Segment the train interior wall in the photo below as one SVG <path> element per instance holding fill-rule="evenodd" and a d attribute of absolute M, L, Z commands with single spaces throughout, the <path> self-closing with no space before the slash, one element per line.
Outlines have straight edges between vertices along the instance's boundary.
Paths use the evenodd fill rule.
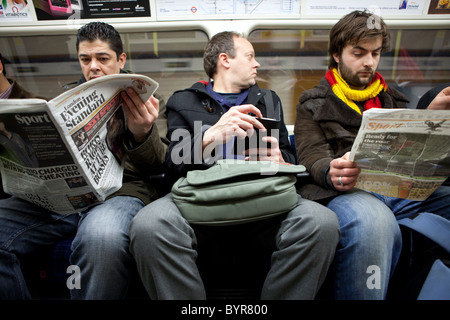
<path fill-rule="evenodd" d="M 295 118 L 295 107 L 302 92 L 315 86 L 327 70 L 328 60 L 327 50 L 329 29 L 257 29 L 248 31 L 248 38 L 254 46 L 257 60 L 261 63 L 257 79 L 260 86 L 275 90 L 282 100 L 286 125 L 293 125 Z M 203 70 L 202 60 L 203 50 L 210 36 L 204 30 L 188 30 L 186 31 L 165 31 L 121 32 L 125 50 L 128 55 L 126 69 L 136 73 L 146 74 L 161 84 L 157 92 L 167 100 L 174 91 L 188 87 L 198 80 L 208 80 Z M 382 56 L 379 70 L 389 84 L 398 88 L 406 94 L 410 100 L 408 107 L 414 108 L 421 95 L 437 84 L 450 81 L 450 29 L 391 29 L 391 50 Z M 76 84 L 81 75 L 77 58 L 74 33 L 63 35 L 46 35 L 0 36 L 0 47 L 3 55 L 7 60 L 7 76 L 16 79 L 27 89 L 49 98 L 54 97 Z"/>

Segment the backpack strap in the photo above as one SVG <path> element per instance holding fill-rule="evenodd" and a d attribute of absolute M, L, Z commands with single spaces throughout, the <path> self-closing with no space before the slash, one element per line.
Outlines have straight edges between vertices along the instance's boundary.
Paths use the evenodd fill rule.
<path fill-rule="evenodd" d="M 271 90 L 265 89 L 261 89 L 264 93 L 264 100 L 266 108 L 266 113 L 267 111 L 266 117 L 278 120 L 280 120 L 280 102 L 275 109 L 274 105 L 273 98 Z"/>
<path fill-rule="evenodd" d="M 432 240 L 443 248 L 450 254 L 450 221 L 438 215 L 430 213 L 424 212 L 412 218 L 405 218 L 398 220 L 399 224 L 407 227 L 418 232 Z"/>

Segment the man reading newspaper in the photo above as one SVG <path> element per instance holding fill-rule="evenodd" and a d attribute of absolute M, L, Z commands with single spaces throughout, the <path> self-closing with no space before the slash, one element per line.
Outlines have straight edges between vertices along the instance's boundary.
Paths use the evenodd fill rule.
<path fill-rule="evenodd" d="M 129 88 L 122 93 L 123 109 L 126 120 L 127 133 L 124 140 L 124 148 L 127 155 L 125 164 L 122 187 L 103 202 L 78 214 L 68 215 L 60 215 L 13 196 L 7 199 L 0 200 L 0 299 L 26 299 L 31 297 L 20 268 L 20 262 L 23 257 L 64 239 L 75 236 L 72 246 L 71 265 L 80 272 L 80 283 L 70 291 L 73 299 L 119 299 L 125 296 L 134 261 L 128 251 L 129 243 L 128 233 L 130 221 L 141 207 L 159 197 L 155 187 L 145 182 L 144 178 L 149 169 L 162 166 L 167 150 L 155 123 L 159 115 L 159 100 L 152 96 L 146 101 L 142 101 L 134 89 Z M 77 36 L 77 52 L 83 75 L 87 81 L 107 75 L 120 73 L 125 66 L 126 58 L 119 33 L 110 25 L 99 22 L 92 22 L 79 29 Z"/>
<path fill-rule="evenodd" d="M 299 192 L 303 197 L 321 202 L 336 213 L 339 219 L 341 237 L 336 253 L 334 266 L 329 272 L 332 299 L 385 299 L 390 277 L 396 266 L 402 247 L 400 229 L 396 219 L 422 212 L 430 212 L 450 219 L 450 210 L 448 205 L 450 198 L 450 189 L 444 186 L 440 187 L 425 201 L 415 201 L 378 195 L 354 188 L 361 170 L 355 162 L 349 160 L 349 153 L 362 122 L 362 113 L 371 108 L 405 108 L 407 100 L 405 96 L 386 84 L 381 74 L 377 72 L 381 53 L 387 50 L 390 42 L 390 33 L 382 18 L 369 12 L 355 11 L 345 16 L 331 29 L 329 47 L 330 61 L 329 70 L 317 86 L 303 93 L 299 100 L 294 131 L 297 155 L 299 163 L 303 164 L 311 174 L 312 182 L 300 187 Z M 450 86 L 441 92 L 427 109 L 450 109 Z M 377 276 L 376 282 L 371 282 L 371 276 Z"/>

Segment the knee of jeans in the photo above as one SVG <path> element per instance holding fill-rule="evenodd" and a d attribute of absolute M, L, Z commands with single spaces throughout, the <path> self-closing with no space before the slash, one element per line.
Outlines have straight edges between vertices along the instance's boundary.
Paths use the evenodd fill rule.
<path fill-rule="evenodd" d="M 127 248 L 129 245 L 129 237 L 127 233 L 122 230 L 118 228 L 114 228 L 105 226 L 104 228 L 97 226 L 87 228 L 77 234 L 75 241 L 76 247 L 83 248 L 83 251 L 87 253 L 90 252 L 93 254 L 99 253 L 113 255 L 119 252 L 123 252 L 123 248 Z"/>
<path fill-rule="evenodd" d="M 341 222 L 341 235 L 345 242 L 349 241 L 351 243 L 355 241 L 359 242 L 370 243 L 373 248 L 388 246 L 389 247 L 400 241 L 401 237 L 400 229 L 394 215 L 390 210 L 382 208 L 382 210 L 371 210 L 367 207 L 366 210 L 358 211 L 353 212 L 353 216 L 349 219 L 348 218 L 343 222 Z"/>

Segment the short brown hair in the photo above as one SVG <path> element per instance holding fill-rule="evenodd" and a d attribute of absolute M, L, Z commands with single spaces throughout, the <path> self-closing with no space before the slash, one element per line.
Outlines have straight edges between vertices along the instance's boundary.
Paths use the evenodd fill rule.
<path fill-rule="evenodd" d="M 217 66 L 218 58 L 221 53 L 225 53 L 234 58 L 235 56 L 234 38 L 237 37 L 238 38 L 242 37 L 239 33 L 231 31 L 226 31 L 215 34 L 210 40 L 206 46 L 203 57 L 203 61 L 204 69 L 209 78 L 213 78 L 214 75 L 217 71 Z"/>
<path fill-rule="evenodd" d="M 389 50 L 390 44 L 390 35 L 386 25 L 381 17 L 367 11 L 353 11 L 342 18 L 334 25 L 330 32 L 329 39 L 329 47 L 328 52 L 330 56 L 329 69 L 337 68 L 337 64 L 332 55 L 337 53 L 340 57 L 345 46 L 349 44 L 355 44 L 365 39 L 382 37 L 382 52 Z"/>

